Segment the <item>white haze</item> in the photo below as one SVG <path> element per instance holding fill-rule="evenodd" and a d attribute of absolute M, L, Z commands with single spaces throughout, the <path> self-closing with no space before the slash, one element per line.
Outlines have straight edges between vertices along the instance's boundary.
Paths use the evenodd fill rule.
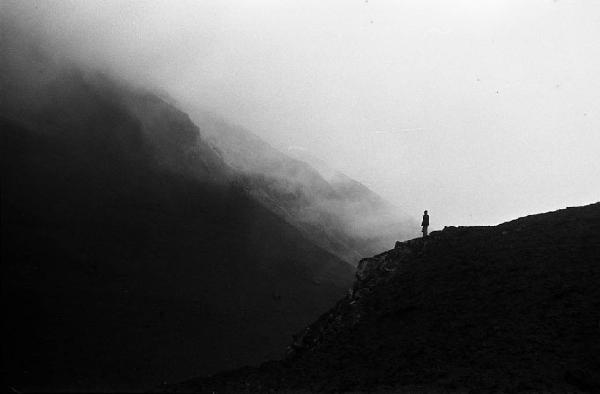
<path fill-rule="evenodd" d="M 166 91 L 188 110 L 204 108 L 249 129 L 282 151 L 297 146 L 368 186 L 393 203 L 416 216 L 428 208 L 434 229 L 449 225 L 493 224 L 526 214 L 598 201 L 600 197 L 600 3 L 591 1 L 283 1 L 218 1 L 1 1 L 2 18 L 16 19 L 48 39 L 55 51 L 89 65 L 114 72 L 127 79 Z"/>

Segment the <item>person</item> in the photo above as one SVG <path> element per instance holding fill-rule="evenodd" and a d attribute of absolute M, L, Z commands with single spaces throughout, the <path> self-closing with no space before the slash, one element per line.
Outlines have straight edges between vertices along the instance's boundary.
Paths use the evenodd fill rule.
<path fill-rule="evenodd" d="M 423 215 L 422 224 L 421 223 L 422 228 L 423 238 L 427 237 L 428 233 L 429 219 L 428 211 L 426 210 L 425 210 Z"/>

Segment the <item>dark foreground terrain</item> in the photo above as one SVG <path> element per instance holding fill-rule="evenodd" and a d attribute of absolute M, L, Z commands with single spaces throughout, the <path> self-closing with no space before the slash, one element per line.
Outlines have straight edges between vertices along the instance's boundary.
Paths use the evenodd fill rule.
<path fill-rule="evenodd" d="M 162 388 L 168 391 L 227 392 L 314 391 L 445 392 L 600 392 L 600 202 L 592 205 L 525 217 L 493 227 L 451 227 L 434 233 L 424 242 L 419 239 L 397 244 L 395 249 L 361 261 L 352 291 L 335 306 L 297 336 L 284 360 L 265 363 L 258 368 L 246 368 Z"/>

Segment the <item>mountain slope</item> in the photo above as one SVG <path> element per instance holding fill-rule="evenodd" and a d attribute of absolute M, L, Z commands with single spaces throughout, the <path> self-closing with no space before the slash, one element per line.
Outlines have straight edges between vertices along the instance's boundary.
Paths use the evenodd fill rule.
<path fill-rule="evenodd" d="M 452 227 L 433 233 L 425 242 L 419 239 L 397 244 L 395 249 L 361 261 L 352 292 L 298 336 L 285 361 L 265 363 L 259 368 L 248 368 L 168 388 L 173 390 L 209 392 L 246 391 L 255 392 L 290 389 L 318 391 L 366 391 L 377 390 L 435 392 L 478 390 L 508 392 L 553 392 L 596 391 L 600 389 L 600 249 L 600 202 L 592 205 L 525 217 L 493 227 Z"/>
<path fill-rule="evenodd" d="M 206 139 L 220 152 L 225 160 L 240 176 L 240 181 L 255 199 L 296 227 L 311 240 L 332 253 L 353 264 L 363 257 L 390 246 L 395 240 L 409 238 L 417 226 L 411 219 L 363 185 L 337 172 L 325 173 L 320 170 L 324 167 L 314 159 L 297 159 L 278 151 L 245 129 L 232 125 L 205 111 L 196 111 L 191 115 Z"/>
<path fill-rule="evenodd" d="M 348 289 L 353 269 L 347 264 L 309 241 L 299 231 L 256 202 L 230 180 L 232 172 L 215 151 L 201 139 L 197 128 L 187 116 L 152 94 L 96 74 L 65 67 L 8 35 L 3 35 L 2 52 L 7 55 L 0 64 L 0 134 L 2 246 L 2 293 L 4 320 L 3 370 L 5 383 L 16 390 L 133 390 L 276 357 L 294 332 L 321 313 Z"/>

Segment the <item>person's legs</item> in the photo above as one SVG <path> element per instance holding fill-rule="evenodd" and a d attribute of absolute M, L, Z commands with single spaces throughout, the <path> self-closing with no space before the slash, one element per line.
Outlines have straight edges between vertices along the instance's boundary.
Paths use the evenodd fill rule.
<path fill-rule="evenodd" d="M 423 235 L 423 237 L 426 237 L 428 234 L 428 228 L 427 226 L 423 226 L 423 231 L 422 229 Z"/>

